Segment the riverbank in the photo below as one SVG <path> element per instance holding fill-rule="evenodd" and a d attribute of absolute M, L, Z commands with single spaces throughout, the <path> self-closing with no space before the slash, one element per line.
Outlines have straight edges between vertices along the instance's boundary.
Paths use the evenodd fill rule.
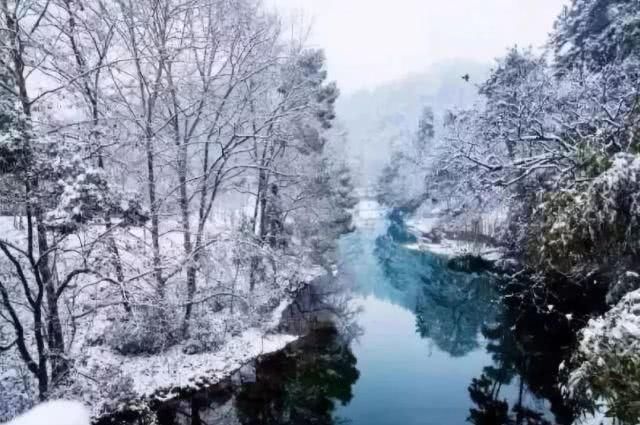
<path fill-rule="evenodd" d="M 435 224 L 438 221 L 434 218 L 425 218 L 421 219 L 413 218 L 409 218 L 405 220 L 405 225 L 408 232 L 416 238 L 415 242 L 407 243 L 403 245 L 408 249 L 419 251 L 427 251 L 439 255 L 449 257 L 476 256 L 488 262 L 495 262 L 504 258 L 504 250 L 496 244 L 490 242 L 488 237 L 476 240 L 471 240 L 458 235 L 454 232 L 439 232 Z"/>
<path fill-rule="evenodd" d="M 183 345 L 177 345 L 157 355 L 147 356 L 126 356 L 116 353 L 104 346 L 91 347 L 87 352 L 88 360 L 82 368 L 77 371 L 79 375 L 88 370 L 99 370 L 109 371 L 112 375 L 111 382 L 102 382 L 86 379 L 78 384 L 89 390 L 82 393 L 82 401 L 91 408 L 91 416 L 95 420 L 129 410 L 140 410 L 150 403 L 170 400 L 185 392 L 204 389 L 217 384 L 233 375 L 246 364 L 261 356 L 282 350 L 290 343 L 297 340 L 300 336 L 277 332 L 283 312 L 290 306 L 294 297 L 281 302 L 271 315 L 270 319 L 259 327 L 251 327 L 231 338 L 217 351 L 194 354 L 185 354 Z M 104 396 L 104 389 L 118 384 L 128 384 L 126 397 L 121 399 L 109 399 Z"/>
<path fill-rule="evenodd" d="M 186 355 L 177 350 L 170 350 L 163 354 L 176 363 L 171 372 L 163 369 L 166 365 L 162 362 L 152 365 L 147 358 L 137 359 L 126 366 L 126 370 L 136 374 L 135 389 L 140 395 L 126 403 L 122 402 L 112 407 L 106 415 L 92 415 L 95 422 L 99 425 L 129 423 L 155 423 L 153 418 L 161 418 L 167 408 L 179 405 L 192 397 L 201 397 L 207 394 L 230 394 L 244 383 L 254 383 L 257 378 L 256 366 L 274 357 L 287 357 L 314 332 L 328 329 L 336 333 L 340 320 L 333 320 L 348 308 L 345 299 L 341 298 L 342 291 L 330 285 L 335 281 L 331 275 L 322 275 L 301 287 L 280 303 L 272 313 L 270 320 L 260 328 L 252 328 L 233 339 L 217 352 L 198 355 Z M 222 412 L 231 410 L 231 405 L 225 400 L 220 405 L 212 395 L 211 416 L 222 418 L 226 415 Z M 336 294 L 341 299 L 332 299 Z M 139 369 L 147 372 L 140 375 Z M 215 420 L 208 423 L 219 423 Z"/>
<path fill-rule="evenodd" d="M 334 281 L 319 268 L 307 271 L 305 283 L 300 285 L 295 291 L 282 295 L 282 299 L 265 320 L 230 337 L 217 351 L 192 354 L 185 353 L 185 344 L 179 344 L 157 355 L 149 356 L 126 356 L 116 353 L 104 346 L 93 347 L 88 355 L 94 364 L 88 362 L 81 368 L 95 372 L 96 368 L 111 371 L 112 375 L 106 383 L 79 378 L 83 385 L 90 385 L 80 395 L 80 399 L 91 408 L 91 416 L 94 421 L 103 424 L 121 416 L 138 415 L 156 406 L 192 393 L 214 388 L 242 373 L 245 367 L 266 356 L 276 354 L 302 338 L 309 332 L 311 324 L 300 326 L 299 321 L 311 314 L 316 318 L 313 323 L 326 318 L 322 314 L 323 301 L 331 293 L 325 280 Z M 104 396 L 105 387 L 110 387 L 111 392 L 117 385 L 126 386 L 127 396 L 111 400 Z M 326 309 L 335 315 L 335 305 L 331 309 Z M 324 290 L 318 292 L 315 288 L 320 285 Z M 84 372 L 79 369 L 80 375 Z"/>

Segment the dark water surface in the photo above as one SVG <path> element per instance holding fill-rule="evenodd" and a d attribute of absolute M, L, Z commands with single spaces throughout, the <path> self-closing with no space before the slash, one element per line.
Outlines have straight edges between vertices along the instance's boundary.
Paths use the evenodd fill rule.
<path fill-rule="evenodd" d="M 337 282 L 325 283 L 307 291 L 289 313 L 300 319 L 300 312 L 330 312 L 336 325 L 324 323 L 328 315 L 303 314 L 306 319 L 323 322 L 324 326 L 316 325 L 308 335 L 279 353 L 266 356 L 222 386 L 156 407 L 160 424 L 352 424 L 356 425 L 429 424 L 571 424 L 573 417 L 572 409 L 564 404 L 556 385 L 558 365 L 566 353 L 566 329 L 557 323 L 549 323 L 520 309 L 506 306 L 499 302 L 497 281 L 487 275 L 452 272 L 443 257 L 410 250 L 402 242 L 397 224 L 391 227 L 384 219 L 373 219 L 365 226 L 341 240 L 341 264 Z M 310 321 L 284 323 L 285 330 L 308 329 Z"/>

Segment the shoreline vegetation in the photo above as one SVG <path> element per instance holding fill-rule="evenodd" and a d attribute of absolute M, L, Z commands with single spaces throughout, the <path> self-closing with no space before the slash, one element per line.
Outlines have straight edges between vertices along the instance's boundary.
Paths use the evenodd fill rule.
<path fill-rule="evenodd" d="M 235 351 L 222 349 L 215 353 L 205 353 L 200 357 L 201 367 L 196 366 L 198 362 L 179 365 L 186 374 L 179 378 L 175 376 L 165 376 L 168 387 L 148 385 L 150 381 L 162 380 L 163 371 L 154 370 L 152 375 L 144 375 L 145 366 L 131 365 L 131 369 L 138 373 L 136 384 L 144 393 L 127 402 L 118 403 L 101 415 L 93 415 L 91 420 L 100 425 L 119 424 L 133 422 L 154 424 L 161 410 L 198 394 L 231 392 L 244 383 L 255 382 L 255 366 L 265 359 L 285 355 L 308 339 L 313 339 L 315 333 L 327 331 L 339 339 L 351 340 L 351 333 L 357 331 L 352 322 L 354 310 L 344 295 L 345 288 L 340 285 L 332 275 L 325 273 L 302 285 L 275 309 L 266 325 L 259 331 L 253 329 L 228 341 L 228 345 L 235 346 Z M 216 364 L 220 365 L 223 369 L 211 369 Z M 194 356 L 182 356 L 189 362 Z M 246 340 L 249 335 L 247 346 L 239 342 Z M 140 362 L 147 362 L 149 358 L 140 358 Z"/>
<path fill-rule="evenodd" d="M 198 355 L 185 355 L 179 351 L 173 355 L 169 353 L 162 353 L 158 356 L 134 358 L 122 358 L 127 361 L 127 370 L 135 387 L 130 399 L 120 399 L 106 409 L 102 406 L 93 403 L 91 412 L 92 420 L 102 424 L 110 423 L 111 417 L 117 421 L 121 416 L 133 415 L 142 417 L 154 404 L 166 402 L 180 397 L 189 392 L 205 390 L 214 387 L 238 374 L 248 365 L 253 363 L 263 356 L 278 352 L 304 336 L 279 331 L 284 312 L 293 305 L 297 294 L 306 289 L 309 284 L 305 284 L 288 298 L 282 301 L 271 314 L 270 319 L 259 328 L 252 328 L 232 337 L 219 350 Z"/>
<path fill-rule="evenodd" d="M 83 393 L 85 404 L 92 406 L 92 419 L 100 421 L 126 412 L 145 411 L 151 403 L 164 402 L 180 396 L 185 392 L 201 390 L 214 386 L 236 374 L 247 364 L 251 363 L 261 356 L 282 350 L 289 344 L 297 340 L 300 336 L 276 332 L 280 316 L 285 308 L 289 307 L 292 301 L 288 300 L 281 303 L 273 312 L 272 320 L 260 328 L 250 328 L 237 335 L 233 336 L 220 348 L 216 351 L 190 355 L 183 354 L 179 349 L 173 349 L 155 356 L 129 357 L 111 355 L 107 361 L 127 362 L 122 374 L 125 379 L 130 379 L 133 385 L 130 395 L 126 398 L 115 400 L 97 400 L 93 403 L 87 403 L 91 398 L 91 394 Z M 104 358 L 106 353 L 102 352 L 94 356 Z M 111 404 L 105 406 L 99 402 Z"/>

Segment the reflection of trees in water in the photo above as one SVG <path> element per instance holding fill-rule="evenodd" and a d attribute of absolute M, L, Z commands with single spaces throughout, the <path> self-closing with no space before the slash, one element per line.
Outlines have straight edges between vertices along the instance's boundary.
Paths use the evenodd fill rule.
<path fill-rule="evenodd" d="M 472 400 L 477 407 L 470 409 L 470 413 L 468 421 L 476 425 L 551 425 L 551 422 L 545 419 L 543 413 L 534 410 L 524 405 L 523 401 L 524 391 L 524 385 L 522 379 L 520 379 L 519 398 L 515 401 L 511 410 L 509 408 L 509 403 L 505 400 L 500 400 L 500 391 L 502 384 L 495 380 L 490 378 L 483 373 L 480 378 L 473 378 L 471 385 L 469 387 L 469 393 Z"/>
<path fill-rule="evenodd" d="M 305 338 L 299 347 L 292 346 L 284 352 L 266 358 L 258 364 L 256 372 L 256 382 L 244 385 L 237 397 L 236 403 L 239 421 L 244 425 L 273 424 L 336 424 L 333 414 L 337 403 L 347 404 L 352 398 L 352 387 L 360 375 L 356 367 L 356 359 L 348 345 L 335 330 L 330 328 L 317 331 Z"/>
<path fill-rule="evenodd" d="M 502 425 L 519 424 L 547 425 L 551 423 L 543 415 L 547 408 L 528 405 L 527 399 L 546 400 L 557 424 L 572 424 L 575 418 L 575 409 L 564 400 L 559 389 L 557 377 L 560 362 L 566 358 L 572 337 L 572 332 L 566 320 L 562 320 L 562 316 L 543 314 L 538 310 L 521 303 L 511 305 L 507 303 L 501 311 L 495 324 L 483 328 L 483 334 L 488 339 L 487 351 L 491 353 L 494 364 L 486 367 L 479 378 L 474 378 L 468 389 L 470 396 L 476 407 L 470 409 L 469 422 L 477 425 L 492 424 Z M 517 398 L 507 401 L 501 394 L 502 388 L 515 382 L 517 389 Z"/>
<path fill-rule="evenodd" d="M 352 303 L 353 293 L 347 290 L 341 281 L 331 276 L 323 276 L 301 290 L 291 305 L 283 312 L 279 330 L 284 333 L 299 335 L 305 335 L 319 326 L 329 325 L 336 328 L 344 338 L 354 339 L 360 335 L 362 331 L 356 320 L 358 314 L 361 310 Z"/>
<path fill-rule="evenodd" d="M 384 235 L 376 238 L 374 253 L 385 277 L 386 283 L 396 290 L 409 295 L 403 300 L 394 300 L 410 304 L 415 294 L 416 289 L 420 286 L 420 279 L 421 275 L 432 275 L 446 265 L 439 265 L 436 257 L 405 248 L 388 235 Z M 412 309 L 413 305 L 403 305 L 406 307 Z"/>
<path fill-rule="evenodd" d="M 470 397 L 475 406 L 470 409 L 469 422 L 480 425 L 508 425 L 515 424 L 546 425 L 550 423 L 544 412 L 551 411 L 557 424 L 571 424 L 575 416 L 573 407 L 567 405 L 560 392 L 557 379 L 559 363 L 566 357 L 573 335 L 566 322 L 557 316 L 544 315 L 534 308 L 521 304 L 518 297 L 508 298 L 516 303 L 501 302 L 496 283 L 487 276 L 455 272 L 449 269 L 445 260 L 437 256 L 403 248 L 395 230 L 376 240 L 375 254 L 389 284 L 406 296 L 398 297 L 405 307 L 415 312 L 417 332 L 424 338 L 429 338 L 442 350 L 453 356 L 463 356 L 479 346 L 478 336 L 481 332 L 487 341 L 486 349 L 492 356 L 493 364 L 486 366 L 479 377 L 473 379 L 468 388 Z M 510 387 L 507 401 L 505 387 Z M 549 402 L 546 407 L 542 400 Z"/>
<path fill-rule="evenodd" d="M 223 385 L 217 386 L 209 390 L 191 394 L 190 397 L 165 403 L 158 408 L 157 415 L 157 425 L 239 425 L 232 405 L 233 399 L 233 392 L 228 382 Z"/>
<path fill-rule="evenodd" d="M 407 295 L 404 299 L 404 306 L 415 313 L 417 332 L 424 338 L 429 338 L 442 350 L 453 356 L 463 356 L 479 346 L 478 337 L 482 324 L 493 320 L 496 314 L 496 305 L 491 301 L 495 299 L 494 284 L 488 276 L 455 272 L 448 268 L 446 259 L 432 254 L 415 251 L 404 248 L 387 235 L 377 239 L 375 252 L 381 267 L 390 285 Z"/>
<path fill-rule="evenodd" d="M 454 356 L 463 356 L 479 346 L 478 335 L 483 324 L 492 320 L 495 315 L 495 305 L 491 302 L 493 298 L 492 284 L 489 279 L 472 275 L 444 274 L 440 277 L 427 281 L 417 299 L 416 309 L 417 331 L 423 338 L 431 338 L 439 348 Z"/>
<path fill-rule="evenodd" d="M 282 331 L 303 333 L 307 335 L 281 352 L 265 357 L 257 363 L 255 382 L 244 384 L 237 395 L 235 404 L 238 421 L 244 425 L 309 424 L 330 425 L 338 422 L 333 416 L 337 402 L 346 405 L 353 398 L 352 387 L 359 377 L 355 358 L 350 348 L 350 342 L 362 332 L 355 321 L 358 311 L 351 302 L 352 293 L 345 292 L 342 283 L 328 276 L 302 290 L 291 307 L 283 315 Z"/>

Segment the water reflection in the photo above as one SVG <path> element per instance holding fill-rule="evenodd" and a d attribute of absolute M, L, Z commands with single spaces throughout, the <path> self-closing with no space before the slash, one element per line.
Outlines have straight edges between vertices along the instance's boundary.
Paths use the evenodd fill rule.
<path fill-rule="evenodd" d="M 255 363 L 255 370 L 241 373 L 239 379 L 245 380 L 239 385 L 229 381 L 209 390 L 189 395 L 180 400 L 166 403 L 159 407 L 157 417 L 159 425 L 267 425 L 308 424 L 331 425 L 339 422 L 332 417 L 337 404 L 346 404 L 353 398 L 352 387 L 359 376 L 355 358 L 349 347 L 349 343 L 332 326 L 313 330 L 310 334 L 278 353 L 266 356 Z"/>
<path fill-rule="evenodd" d="M 487 275 L 463 274 L 447 269 L 445 260 L 440 257 L 403 248 L 407 239 L 399 224 L 395 222 L 386 233 L 376 238 L 374 252 L 385 278 L 391 286 L 400 292 L 412 294 L 407 298 L 397 295 L 393 297 L 415 314 L 417 335 L 431 341 L 441 350 L 462 362 L 469 361 L 464 357 L 481 347 L 490 357 L 479 374 L 471 378 L 467 388 L 470 404 L 467 421 L 474 424 L 571 424 L 575 417 L 575 409 L 562 398 L 556 377 L 560 362 L 566 358 L 573 334 L 564 316 L 543 315 L 536 309 L 517 303 L 501 303 L 501 295 L 505 295 L 502 286 Z M 408 302 L 413 296 L 415 301 L 415 308 Z"/>
<path fill-rule="evenodd" d="M 496 284 L 488 275 L 470 274 L 455 272 L 449 269 L 445 258 L 428 253 L 403 248 L 394 237 L 399 232 L 395 231 L 377 238 L 375 244 L 375 252 L 386 279 L 396 289 L 411 293 L 413 299 L 405 306 L 414 312 L 416 319 L 416 329 L 421 338 L 429 338 L 442 350 L 455 357 L 461 357 L 479 347 L 479 334 L 483 324 L 491 322 L 496 318 L 498 308 L 495 302 L 497 297 Z"/>
<path fill-rule="evenodd" d="M 496 324 L 483 328 L 483 333 L 488 341 L 486 349 L 492 356 L 493 364 L 485 367 L 481 376 L 473 381 L 469 388 L 470 396 L 479 407 L 470 414 L 471 422 L 479 424 L 491 423 L 500 424 L 572 424 L 577 414 L 577 408 L 562 397 L 557 378 L 560 363 L 568 357 L 571 345 L 575 338 L 575 332 L 570 321 L 562 314 L 545 314 L 533 306 L 521 302 L 515 293 L 511 292 L 512 288 L 508 287 L 503 290 L 503 295 L 510 295 L 502 306 Z M 508 384 L 518 388 L 517 396 L 508 403 L 501 399 L 500 390 Z M 527 406 L 525 397 L 529 394 L 539 401 L 543 401 L 543 406 L 537 407 Z M 491 417 L 492 422 L 485 422 L 486 417 Z"/>
<path fill-rule="evenodd" d="M 237 398 L 236 405 L 240 422 L 245 425 L 308 424 L 330 425 L 339 422 L 332 417 L 337 403 L 345 405 L 353 399 L 352 386 L 360 376 L 356 366 L 356 359 L 346 342 L 334 329 L 328 328 L 315 331 L 305 339 L 301 347 L 288 349 L 286 353 L 270 357 L 259 363 L 256 376 L 256 382 L 244 385 Z"/>

